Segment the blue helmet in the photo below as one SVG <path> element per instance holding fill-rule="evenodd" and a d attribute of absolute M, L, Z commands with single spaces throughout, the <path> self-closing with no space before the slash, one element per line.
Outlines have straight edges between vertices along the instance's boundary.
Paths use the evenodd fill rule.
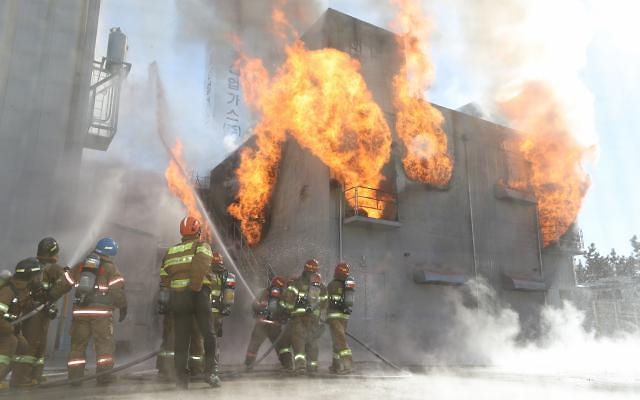
<path fill-rule="evenodd" d="M 113 238 L 108 237 L 99 240 L 96 245 L 95 249 L 95 253 L 99 254 L 104 256 L 113 257 L 117 254 L 118 250 L 118 245 Z"/>

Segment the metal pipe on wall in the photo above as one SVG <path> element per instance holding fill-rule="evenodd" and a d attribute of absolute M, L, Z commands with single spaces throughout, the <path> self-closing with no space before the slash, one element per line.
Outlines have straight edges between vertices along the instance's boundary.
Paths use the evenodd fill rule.
<path fill-rule="evenodd" d="M 478 278 L 478 270 L 477 255 L 475 235 L 475 229 L 474 220 L 472 199 L 471 195 L 470 180 L 470 175 L 468 161 L 468 153 L 467 144 L 468 138 L 466 135 L 462 135 L 462 139 L 464 151 L 465 163 L 465 167 L 467 186 L 467 195 L 469 207 L 469 217 L 471 236 L 472 246 L 473 268 L 474 277 L 476 281 L 476 297 L 479 307 L 479 296 L 477 284 Z"/>
<path fill-rule="evenodd" d="M 541 251 L 542 249 L 541 240 L 540 223 L 539 210 L 537 202 L 535 206 L 536 214 L 535 212 L 536 222 L 537 241 L 538 251 L 538 255 L 539 267 L 540 277 L 543 283 L 544 283 L 543 263 Z M 547 303 L 547 292 L 545 289 L 544 294 L 544 300 L 545 306 Z"/>
<path fill-rule="evenodd" d="M 339 225 L 339 262 L 343 261 L 343 212 L 344 214 L 343 205 L 343 201 L 344 185 L 340 185 L 338 188 L 338 201 L 339 219 L 338 217 Z"/>

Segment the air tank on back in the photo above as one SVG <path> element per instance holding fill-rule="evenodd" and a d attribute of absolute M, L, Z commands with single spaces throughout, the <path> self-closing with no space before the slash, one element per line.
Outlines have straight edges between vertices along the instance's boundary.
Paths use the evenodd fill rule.
<path fill-rule="evenodd" d="M 126 57 L 126 53 L 128 49 L 127 40 L 127 36 L 121 31 L 119 27 L 111 28 L 109 36 L 106 61 L 106 68 L 113 74 L 117 73 L 122 67 Z"/>

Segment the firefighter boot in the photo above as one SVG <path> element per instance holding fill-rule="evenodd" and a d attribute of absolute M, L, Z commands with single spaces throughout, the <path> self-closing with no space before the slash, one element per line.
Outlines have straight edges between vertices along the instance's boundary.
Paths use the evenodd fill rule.
<path fill-rule="evenodd" d="M 34 386 L 34 384 L 31 379 L 31 372 L 33 364 L 24 360 L 22 360 L 28 356 L 18 356 L 18 361 L 12 363 L 12 371 L 10 383 L 10 386 L 14 388 L 28 388 Z"/>
<path fill-rule="evenodd" d="M 296 355 L 295 360 L 295 369 L 294 371 L 296 375 L 301 375 L 306 373 L 306 358 L 304 354 L 300 355 Z"/>
<path fill-rule="evenodd" d="M 215 357 L 211 357 L 207 356 L 206 365 L 205 381 L 212 387 L 217 388 L 221 386 L 221 381 L 219 377 L 218 365 Z"/>
<path fill-rule="evenodd" d="M 176 382 L 176 373 L 174 359 L 172 353 L 171 356 L 158 357 L 159 374 L 162 380 L 167 380 L 171 382 Z"/>
<path fill-rule="evenodd" d="M 329 372 L 335 374 L 340 372 L 342 368 L 341 367 L 341 360 L 339 354 L 334 353 L 333 355 L 332 362 L 331 366 L 329 368 Z"/>
<path fill-rule="evenodd" d="M 202 376 L 204 372 L 204 368 L 203 357 L 201 356 L 190 356 L 189 358 L 188 367 L 189 373 L 191 377 L 200 377 Z"/>
<path fill-rule="evenodd" d="M 96 379 L 98 385 L 108 385 L 116 382 L 116 376 L 112 374 L 106 374 L 101 376 Z M 97 374 L 106 372 L 114 368 L 111 364 L 106 366 L 97 366 L 96 371 Z"/>
<path fill-rule="evenodd" d="M 217 388 L 221 386 L 221 381 L 217 372 L 213 372 L 211 373 L 206 375 L 205 380 L 211 387 Z"/>
<path fill-rule="evenodd" d="M 279 359 L 281 364 L 286 371 L 293 371 L 294 367 L 293 365 L 293 361 L 291 352 L 284 352 L 279 355 Z"/>
<path fill-rule="evenodd" d="M 211 369 L 209 373 L 205 374 L 205 376 L 204 380 L 212 387 L 220 387 L 221 384 L 222 386 L 222 380 L 221 382 L 220 377 L 218 374 L 218 366 L 216 365 Z"/>
<path fill-rule="evenodd" d="M 84 364 L 81 365 L 68 368 L 68 379 L 72 381 L 76 379 L 82 378 L 84 375 Z M 82 386 L 82 382 L 74 382 L 70 385 L 75 387 Z"/>
<path fill-rule="evenodd" d="M 353 363 L 352 356 L 348 355 L 341 358 L 342 364 L 342 368 L 339 373 L 342 374 L 349 374 L 353 372 Z"/>
<path fill-rule="evenodd" d="M 43 376 L 44 368 L 44 361 L 41 362 L 43 363 L 39 363 L 35 365 L 32 371 L 32 375 L 31 376 L 32 380 L 39 384 L 46 382 L 46 378 Z"/>
<path fill-rule="evenodd" d="M 316 361 L 311 361 L 307 364 L 306 369 L 306 371 L 308 375 L 313 375 L 317 374 L 318 370 L 318 362 Z"/>

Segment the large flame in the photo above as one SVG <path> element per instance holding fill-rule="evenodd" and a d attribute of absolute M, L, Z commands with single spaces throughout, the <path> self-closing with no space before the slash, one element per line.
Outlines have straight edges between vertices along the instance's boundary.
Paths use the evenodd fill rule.
<path fill-rule="evenodd" d="M 209 240 L 211 237 L 210 227 L 205 222 L 205 220 L 198 206 L 197 195 L 189 178 L 184 173 L 186 164 L 183 159 L 182 154 L 183 149 L 181 140 L 177 139 L 171 150 L 173 156 L 165 172 L 165 177 L 169 188 L 172 194 L 180 200 L 186 209 L 188 215 L 198 219 L 204 227 L 203 234 L 204 239 Z"/>
<path fill-rule="evenodd" d="M 540 227 L 544 246 L 557 241 L 576 220 L 584 196 L 590 184 L 589 178 L 582 168 L 582 161 L 588 150 L 579 144 L 574 133 L 570 130 L 564 117 L 565 111 L 555 97 L 553 90 L 547 85 L 537 82 L 528 82 L 516 96 L 500 104 L 504 113 L 522 133 L 516 140 L 518 153 L 532 166 L 528 182 L 512 181 L 508 184 L 516 188 L 533 190 L 538 202 Z"/>
<path fill-rule="evenodd" d="M 255 128 L 254 133 L 257 137 L 257 150 L 245 149 L 241 154 L 241 164 L 236 173 L 239 180 L 238 200 L 227 211 L 241 222 L 241 228 L 249 244 L 254 245 L 260 241 L 267 208 L 277 177 L 277 168 L 281 155 L 281 145 L 287 134 L 296 139 L 300 145 L 322 160 L 345 186 L 363 186 L 378 188 L 383 178 L 381 171 L 390 158 L 391 134 L 382 112 L 373 99 L 360 72 L 360 63 L 344 53 L 333 49 L 310 51 L 298 40 L 286 49 L 286 60 L 273 77 L 269 77 L 261 62 L 243 57 L 240 64 L 243 89 L 247 96 L 247 100 L 261 115 L 261 120 Z M 382 203 L 373 199 L 359 198 L 358 207 L 366 210 L 369 217 L 380 217 L 383 211 Z M 356 206 L 354 198 L 350 205 Z"/>
<path fill-rule="evenodd" d="M 398 40 L 404 61 L 399 72 L 394 79 L 394 103 L 397 110 L 396 121 L 396 130 L 405 147 L 405 155 L 402 162 L 408 178 L 438 187 L 447 187 L 452 175 L 453 162 L 448 152 L 447 136 L 442 128 L 443 116 L 439 111 L 426 101 L 425 93 L 433 81 L 433 67 L 427 55 L 428 47 L 425 41 L 431 32 L 417 0 L 391 0 L 399 11 L 393 26 L 399 31 Z"/>

